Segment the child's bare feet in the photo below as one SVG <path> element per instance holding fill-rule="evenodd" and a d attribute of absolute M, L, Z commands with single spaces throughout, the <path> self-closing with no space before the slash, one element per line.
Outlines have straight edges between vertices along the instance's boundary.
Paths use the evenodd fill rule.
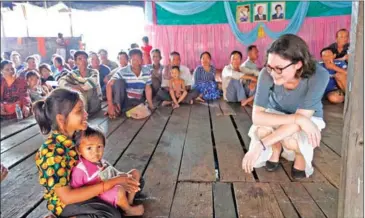
<path fill-rule="evenodd" d="M 191 106 L 194 102 L 193 100 L 190 100 L 190 101 Z"/>
<path fill-rule="evenodd" d="M 162 104 L 162 106 L 167 106 L 171 104 L 173 102 L 167 101 L 163 101 Z"/>
<path fill-rule="evenodd" d="M 206 101 L 204 99 L 199 96 L 195 99 L 198 101 L 204 103 Z"/>
<path fill-rule="evenodd" d="M 143 205 L 138 205 L 136 206 L 131 206 L 129 210 L 125 211 L 125 216 L 142 216 L 144 212 L 144 208 Z"/>
<path fill-rule="evenodd" d="M 172 105 L 173 109 L 179 108 L 177 107 L 181 106 L 178 104 L 174 104 Z"/>

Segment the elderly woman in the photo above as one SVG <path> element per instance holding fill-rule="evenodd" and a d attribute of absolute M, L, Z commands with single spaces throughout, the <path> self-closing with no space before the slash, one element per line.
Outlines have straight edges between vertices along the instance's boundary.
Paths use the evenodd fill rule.
<path fill-rule="evenodd" d="M 197 99 L 198 100 L 214 100 L 220 98 L 221 96 L 220 90 L 218 88 L 215 78 L 216 69 L 211 64 L 211 57 L 210 53 L 206 51 L 207 52 L 204 52 L 200 55 L 201 65 L 196 68 L 193 75 L 194 75 L 194 83 L 193 88 L 199 91 L 200 95 Z"/>
<path fill-rule="evenodd" d="M 248 132 L 251 140 L 249 151 L 244 157 L 242 161 L 242 167 L 247 172 L 251 172 L 254 167 L 260 167 L 266 164 L 266 168 L 270 173 L 278 169 L 280 155 L 285 158 L 294 162 L 291 173 L 292 177 L 297 179 L 310 176 L 313 172 L 312 162 L 313 156 L 313 149 L 320 145 L 321 135 L 321 131 L 325 126 L 323 119 L 323 106 L 321 100 L 329 80 L 329 75 L 325 69 L 316 63 L 309 51 L 307 44 L 302 39 L 295 35 L 287 34 L 282 36 L 272 43 L 271 47 L 267 51 L 267 61 L 266 66 L 261 72 L 259 76 L 252 115 L 253 124 Z"/>
<path fill-rule="evenodd" d="M 37 58 L 33 55 L 26 57 L 26 68 L 22 69 L 24 70 L 17 71 L 17 75 L 22 78 L 25 79 L 27 73 L 31 71 L 38 71 L 38 62 Z"/>
<path fill-rule="evenodd" d="M 30 115 L 31 107 L 31 100 L 27 88 L 27 83 L 25 79 L 16 76 L 15 69 L 13 63 L 7 60 L 1 61 L 1 68 L 0 66 L 2 76 L 1 83 L 1 91 L 0 95 L 1 99 L 0 101 L 1 111 L 1 117 L 7 119 L 15 118 L 16 116 L 15 110 L 17 103 L 21 108 L 23 113 L 23 117 L 27 117 Z"/>

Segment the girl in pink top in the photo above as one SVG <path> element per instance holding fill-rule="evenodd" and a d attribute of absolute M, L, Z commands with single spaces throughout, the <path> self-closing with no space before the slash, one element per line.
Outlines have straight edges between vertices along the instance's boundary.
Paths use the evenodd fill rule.
<path fill-rule="evenodd" d="M 101 131 L 89 127 L 85 130 L 77 135 L 76 149 L 79 155 L 79 161 L 76 167 L 72 168 L 71 181 L 71 187 L 74 188 L 95 184 L 110 177 L 117 176 L 114 174 L 123 175 L 127 177 L 131 177 L 137 181 L 139 181 L 141 176 L 139 171 L 135 169 L 132 170 L 127 173 L 121 173 L 115 170 L 109 163 L 102 159 L 105 146 L 105 136 Z M 99 197 L 103 200 L 117 207 L 118 206 L 125 212 L 125 216 L 139 216 L 143 215 L 144 211 L 143 205 L 132 206 L 136 193 L 129 193 L 120 185 L 116 185 L 111 189 L 100 194 Z"/>

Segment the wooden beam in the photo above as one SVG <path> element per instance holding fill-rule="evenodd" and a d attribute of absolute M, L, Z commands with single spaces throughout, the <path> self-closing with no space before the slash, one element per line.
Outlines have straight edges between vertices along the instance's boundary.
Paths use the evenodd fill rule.
<path fill-rule="evenodd" d="M 363 144 L 364 106 L 363 108 L 364 100 L 364 70 L 363 63 L 364 65 L 363 37 L 364 25 L 363 21 L 364 17 L 364 1 L 352 2 L 352 15 L 350 37 L 350 42 L 349 55 L 350 53 L 348 72 L 348 81 L 344 113 L 344 124 L 342 144 L 342 151 L 343 163 L 341 171 L 341 180 L 339 192 L 338 217 L 364 217 L 363 207 L 364 201 L 363 195 L 364 195 L 363 183 L 364 179 L 363 168 L 364 163 L 363 156 L 364 149 Z"/>

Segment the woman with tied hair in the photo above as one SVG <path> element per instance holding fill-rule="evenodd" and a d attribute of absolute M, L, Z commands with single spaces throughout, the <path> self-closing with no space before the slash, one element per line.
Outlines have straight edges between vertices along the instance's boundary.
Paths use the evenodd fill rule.
<path fill-rule="evenodd" d="M 271 172 L 276 170 L 279 166 L 279 160 L 280 156 L 294 162 L 291 173 L 292 177 L 297 179 L 310 176 L 313 172 L 313 168 L 311 163 L 313 158 L 313 149 L 319 147 L 321 138 L 321 131 L 325 126 L 323 119 L 323 106 L 321 101 L 329 79 L 329 75 L 325 69 L 316 63 L 309 51 L 308 47 L 304 40 L 297 36 L 290 34 L 286 34 L 275 40 L 267 51 L 267 60 L 266 67 L 260 72 L 252 115 L 253 124 L 250 129 L 248 134 L 251 138 L 249 151 L 244 157 L 242 161 L 242 167 L 248 173 L 252 171 L 254 167 L 261 167 L 265 165 L 267 170 Z"/>
<path fill-rule="evenodd" d="M 193 75 L 194 81 L 193 89 L 196 89 L 200 94 L 197 100 L 201 101 L 208 100 L 215 100 L 220 98 L 221 97 L 221 93 L 218 87 L 217 83 L 215 79 L 216 71 L 215 67 L 211 65 L 211 55 L 209 52 L 205 51 L 200 55 L 201 65 L 197 67 L 194 71 Z"/>
<path fill-rule="evenodd" d="M 111 189 L 116 185 L 122 185 L 125 190 L 135 193 L 139 191 L 139 182 L 135 180 L 131 177 L 119 176 L 92 184 L 84 187 L 76 188 L 71 188 L 70 181 L 71 171 L 76 165 L 79 158 L 76 152 L 74 141 L 75 132 L 86 130 L 88 126 L 88 114 L 85 110 L 84 105 L 78 93 L 70 90 L 60 88 L 55 90 L 44 100 L 37 101 L 33 106 L 36 121 L 39 126 L 42 133 L 48 136 L 35 155 L 35 161 L 39 175 L 39 182 L 45 189 L 44 197 L 47 202 L 47 209 L 58 217 L 93 217 L 120 218 L 122 216 L 118 209 L 97 197 L 99 195 Z"/>

